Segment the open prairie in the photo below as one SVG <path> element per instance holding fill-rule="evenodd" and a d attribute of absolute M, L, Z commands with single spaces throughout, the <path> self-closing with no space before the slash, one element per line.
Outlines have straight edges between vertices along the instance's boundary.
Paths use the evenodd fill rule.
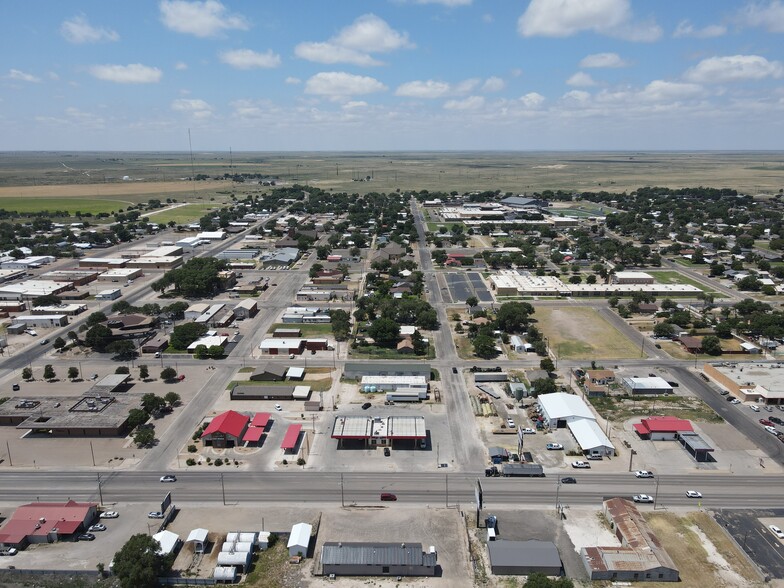
<path fill-rule="evenodd" d="M 310 184 L 329 190 L 363 193 L 372 191 L 385 192 L 408 189 L 438 191 L 500 190 L 519 193 L 553 189 L 620 192 L 653 185 L 673 187 L 696 186 L 727 187 L 751 194 L 774 193 L 784 188 L 784 152 L 438 152 L 304 153 L 224 152 L 194 153 L 192 165 L 188 153 L 13 152 L 0 154 L 0 195 L 23 195 L 5 188 L 20 186 L 43 186 L 79 184 L 90 187 L 84 192 L 69 189 L 62 195 L 90 197 L 122 197 L 136 202 L 144 196 L 178 192 L 184 200 L 195 186 L 182 178 L 201 173 L 213 177 L 239 173 L 255 173 L 275 178 L 281 185 Z M 198 192 L 221 190 L 216 182 L 196 183 Z M 261 186 L 236 184 L 232 187 L 240 193 Z M 28 193 L 52 196 L 50 191 Z"/>

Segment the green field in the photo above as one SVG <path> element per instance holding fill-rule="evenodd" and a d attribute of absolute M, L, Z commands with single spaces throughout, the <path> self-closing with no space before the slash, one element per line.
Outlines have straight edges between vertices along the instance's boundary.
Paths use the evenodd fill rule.
<path fill-rule="evenodd" d="M 548 307 L 538 306 L 534 315 L 538 322 L 536 326 L 548 340 L 550 348 L 558 358 L 588 360 L 640 358 L 640 346 L 634 343 L 614 328 L 597 313 L 595 309 L 582 307 Z"/>
<path fill-rule="evenodd" d="M 166 224 L 171 221 L 180 224 L 196 221 L 209 212 L 220 207 L 214 203 L 189 203 L 186 205 L 169 209 L 162 212 L 150 215 L 146 215 L 151 223 Z"/>
<path fill-rule="evenodd" d="M 22 213 L 33 213 L 43 211 L 65 211 L 74 216 L 76 212 L 96 214 L 103 213 L 110 213 L 123 211 L 129 206 L 134 204 L 133 202 L 119 199 L 115 200 L 99 198 L 92 199 L 88 198 L 54 197 L 50 198 L 42 197 L 25 198 L 0 196 L 0 209 Z"/>
<path fill-rule="evenodd" d="M 658 283 L 665 284 L 683 284 L 695 286 L 704 292 L 709 292 L 710 290 L 707 286 L 676 271 L 647 271 Z"/>

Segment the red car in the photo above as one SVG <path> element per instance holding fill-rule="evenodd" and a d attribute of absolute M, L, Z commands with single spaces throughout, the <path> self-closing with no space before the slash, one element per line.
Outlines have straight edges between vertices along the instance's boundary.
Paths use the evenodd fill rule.
<path fill-rule="evenodd" d="M 764 426 L 773 426 L 773 424 L 772 422 L 768 420 L 763 418 L 764 419 L 759 419 L 759 423 L 763 425 Z"/>
<path fill-rule="evenodd" d="M 396 495 L 391 493 L 382 493 L 380 496 L 380 500 L 383 501 L 396 501 L 397 499 Z"/>

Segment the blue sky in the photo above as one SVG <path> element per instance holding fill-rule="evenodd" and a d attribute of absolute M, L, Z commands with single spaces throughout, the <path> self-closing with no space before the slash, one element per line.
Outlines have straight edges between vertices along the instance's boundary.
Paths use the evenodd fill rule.
<path fill-rule="evenodd" d="M 15 3 L 0 21 L 0 150 L 188 150 L 187 130 L 191 128 L 194 150 L 490 150 L 781 149 L 784 121 L 784 0 L 669 0 L 342 0 L 338 1 L 142 0 L 36 0 Z"/>

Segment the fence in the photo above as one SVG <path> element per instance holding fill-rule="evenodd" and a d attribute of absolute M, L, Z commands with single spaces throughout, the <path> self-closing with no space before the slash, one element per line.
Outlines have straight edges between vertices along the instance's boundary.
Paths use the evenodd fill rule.
<path fill-rule="evenodd" d="M 158 577 L 158 584 L 164 586 L 168 585 L 191 586 L 212 586 L 218 583 L 214 578 L 194 578 L 172 577 Z"/>

